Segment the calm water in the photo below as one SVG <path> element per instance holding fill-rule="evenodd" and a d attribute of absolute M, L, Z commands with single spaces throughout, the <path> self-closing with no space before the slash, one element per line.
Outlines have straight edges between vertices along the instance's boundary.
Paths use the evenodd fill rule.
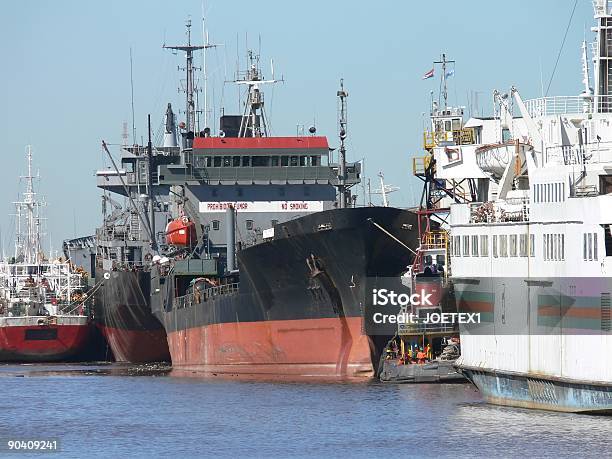
<path fill-rule="evenodd" d="M 107 371 L 118 367 L 38 366 L 0 365 L 1 404 L 0 409 L 0 439 L 60 438 L 63 457 L 102 456 L 106 457 L 211 456 L 284 457 L 288 456 L 427 457 L 517 457 L 521 456 L 544 457 L 590 456 L 609 457 L 612 438 L 612 418 L 542 412 L 496 407 L 485 404 L 470 385 L 389 385 L 372 382 L 276 382 L 187 378 L 160 374 L 151 376 L 142 371 Z M 57 457 L 61 454 L 39 454 L 35 457 Z M 16 453 L 10 457 L 26 457 Z"/>

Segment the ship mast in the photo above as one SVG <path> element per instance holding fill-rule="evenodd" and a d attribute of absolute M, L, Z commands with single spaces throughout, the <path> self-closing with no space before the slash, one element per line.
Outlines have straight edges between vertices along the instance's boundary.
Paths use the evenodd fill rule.
<path fill-rule="evenodd" d="M 264 97 L 260 87 L 266 84 L 275 84 L 284 80 L 275 80 L 272 66 L 272 79 L 268 80 L 264 80 L 259 65 L 260 56 L 250 49 L 248 52 L 249 67 L 243 80 L 236 79 L 234 83 L 238 85 L 248 85 L 248 92 L 240 127 L 238 137 L 264 137 L 269 135 L 268 130 L 267 121 L 264 109 Z"/>
<path fill-rule="evenodd" d="M 180 70 L 186 70 L 186 85 L 185 89 L 186 97 L 186 108 L 185 113 L 186 117 L 185 128 L 186 132 L 196 133 L 196 109 L 194 97 L 194 93 L 198 90 L 195 85 L 194 73 L 196 69 L 193 64 L 193 52 L 199 50 L 205 50 L 217 46 L 213 44 L 195 45 L 191 45 L 191 20 L 187 19 L 186 26 L 187 44 L 181 45 L 168 46 L 164 44 L 162 48 L 178 51 L 184 51 L 186 54 L 186 66 Z"/>
<path fill-rule="evenodd" d="M 440 61 L 434 61 L 434 64 L 442 64 L 442 72 L 441 76 L 442 84 L 442 93 L 444 101 L 444 108 L 446 109 L 448 107 L 447 98 L 448 100 L 447 85 L 447 64 L 452 63 L 454 64 L 456 62 L 453 60 L 447 60 L 445 53 L 443 53 Z"/>
<path fill-rule="evenodd" d="M 15 256 L 16 260 L 23 258 L 23 262 L 29 264 L 36 264 L 42 261 L 42 247 L 40 233 L 40 219 L 39 210 L 41 203 L 36 201 L 33 183 L 34 176 L 32 174 L 32 157 L 31 146 L 26 146 L 26 153 L 28 165 L 28 172 L 27 176 L 20 177 L 26 180 L 26 190 L 23 196 L 23 200 L 15 202 L 18 224 L 18 232 L 15 244 Z M 25 218 L 25 235 L 22 231 L 22 226 L 21 221 L 22 217 Z"/>
<path fill-rule="evenodd" d="M 346 154 L 345 141 L 347 134 L 347 104 L 346 100 L 348 96 L 348 92 L 344 90 L 343 79 L 340 79 L 340 90 L 336 92 L 339 100 L 339 130 L 340 146 L 339 159 L 338 182 L 338 208 L 344 208 L 348 207 L 347 199 L 346 176 Z"/>

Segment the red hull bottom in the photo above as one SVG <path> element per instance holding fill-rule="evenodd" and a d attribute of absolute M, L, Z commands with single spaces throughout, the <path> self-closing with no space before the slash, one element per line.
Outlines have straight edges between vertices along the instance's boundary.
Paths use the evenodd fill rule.
<path fill-rule="evenodd" d="M 0 361 L 23 362 L 55 362 L 69 359 L 84 350 L 90 331 L 89 324 L 82 324 L 78 325 L 56 325 L 34 326 L 6 326 L 0 327 Z"/>
<path fill-rule="evenodd" d="M 110 327 L 98 324 L 98 326 L 110 347 L 117 362 L 141 363 L 170 361 L 170 357 L 166 335 L 163 329 L 153 330 L 129 330 Z"/>
<path fill-rule="evenodd" d="M 214 374 L 277 375 L 339 377 L 373 376 L 370 339 L 362 333 L 362 317 L 352 317 L 239 323 L 225 323 L 193 328 L 170 333 L 168 339 L 173 369 Z"/>

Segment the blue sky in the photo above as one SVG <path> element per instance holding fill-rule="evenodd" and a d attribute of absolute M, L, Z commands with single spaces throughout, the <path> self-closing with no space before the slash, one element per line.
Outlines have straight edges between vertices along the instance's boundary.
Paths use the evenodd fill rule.
<path fill-rule="evenodd" d="M 449 103 L 468 106 L 468 92 L 478 90 L 481 109 L 490 111 L 493 89 L 517 86 L 524 98 L 540 97 L 542 80 L 548 84 L 574 0 L 458 1 L 269 1 L 263 2 L 206 0 L 205 9 L 210 41 L 225 45 L 209 53 L 209 93 L 216 110 L 223 105 L 227 114 L 239 111 L 235 89 L 222 81 L 233 78 L 238 54 L 244 64 L 246 42 L 257 50 L 260 35 L 264 74 L 269 77 L 269 60 L 273 57 L 276 76 L 284 75 L 285 82 L 266 92 L 267 107 L 274 135 L 294 135 L 297 124 L 311 125 L 314 119 L 319 133 L 330 137 L 330 144 L 336 146 L 336 92 L 341 76 L 349 93 L 349 160 L 365 159 L 367 174 L 374 178 L 379 170 L 384 172 L 387 182 L 402 188 L 391 196 L 391 204 L 403 206 L 413 205 L 420 194 L 420 183 L 411 176 L 411 157 L 421 154 L 423 115 L 429 108 L 430 90 L 438 90 L 438 79 L 420 80 L 443 51 L 455 61 L 455 75 L 450 80 Z M 12 235 L 12 202 L 17 196 L 18 176 L 25 172 L 25 144 L 31 144 L 42 179 L 39 187 L 47 199 L 48 231 L 56 249 L 64 238 L 93 233 L 100 220 L 100 193 L 95 184 L 94 170 L 108 166 L 100 147 L 101 139 L 119 145 L 124 121 L 131 123 L 129 52 L 133 52 L 137 137 L 146 135 L 146 115 L 151 112 L 154 130 L 159 129 L 167 101 L 180 108 L 184 99 L 177 91 L 183 57 L 162 49 L 162 43 L 183 43 L 185 19 L 191 14 L 195 41 L 201 38 L 202 1 L 25 1 L 4 3 L 0 23 L 1 70 L 0 75 L 0 131 L 3 165 L 0 169 L 0 222 L 5 248 Z M 579 0 L 549 95 L 573 95 L 581 92 L 580 45 L 585 33 L 591 41 L 592 9 L 590 0 Z"/>

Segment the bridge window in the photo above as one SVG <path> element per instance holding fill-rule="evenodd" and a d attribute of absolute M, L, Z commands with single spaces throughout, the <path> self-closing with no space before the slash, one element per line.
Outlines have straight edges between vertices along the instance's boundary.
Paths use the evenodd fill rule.
<path fill-rule="evenodd" d="M 527 257 L 528 247 L 528 241 L 527 234 L 521 234 L 519 240 L 519 256 L 522 257 Z"/>
<path fill-rule="evenodd" d="M 461 237 L 459 236 L 454 236 L 453 241 L 453 254 L 458 257 L 461 256 Z"/>
<path fill-rule="evenodd" d="M 214 167 L 221 167 L 222 162 L 222 158 L 219 156 L 215 156 L 213 159 L 213 163 Z"/>
<path fill-rule="evenodd" d="M 252 164 L 251 163 L 250 159 L 251 160 L 250 156 L 243 156 L 242 159 L 242 166 L 244 167 L 248 167 Z"/>
<path fill-rule="evenodd" d="M 506 257 L 508 256 L 508 252 L 507 248 L 508 244 L 508 239 L 507 235 L 500 235 L 499 254 L 500 257 Z"/>
<path fill-rule="evenodd" d="M 228 156 L 224 156 L 223 159 L 223 167 L 231 167 L 232 165 L 232 157 Z"/>
<path fill-rule="evenodd" d="M 267 156 L 253 156 L 252 159 L 252 163 L 253 167 L 265 167 L 269 165 L 269 157 Z"/>
<path fill-rule="evenodd" d="M 306 161 L 307 157 L 305 156 L 300 156 L 300 166 L 306 166 Z"/>
<path fill-rule="evenodd" d="M 297 167 L 298 165 L 298 156 L 291 156 L 290 159 L 290 166 L 293 167 Z"/>
<path fill-rule="evenodd" d="M 445 122 L 444 120 L 444 127 L 445 131 L 451 131 L 452 129 L 451 121 L 450 120 L 446 120 Z"/>
<path fill-rule="evenodd" d="M 497 235 L 493 235 L 492 243 L 492 247 L 493 257 L 498 257 L 498 239 Z"/>
<path fill-rule="evenodd" d="M 452 122 L 452 129 L 453 131 L 457 131 L 461 129 L 461 120 L 459 119 L 453 119 Z"/>
<path fill-rule="evenodd" d="M 477 257 L 478 257 L 479 253 L 478 252 L 478 235 L 472 235 L 471 241 L 472 249 L 472 256 Z"/>
<path fill-rule="evenodd" d="M 470 256 L 469 249 L 469 245 L 470 239 L 469 241 L 469 236 L 463 236 L 463 256 Z"/>
<path fill-rule="evenodd" d="M 480 238 L 480 255 L 483 257 L 487 257 L 489 256 L 488 245 L 488 235 L 481 235 Z"/>
<path fill-rule="evenodd" d="M 281 156 L 281 166 L 283 167 L 287 167 L 289 164 L 289 157 L 287 156 Z"/>
<path fill-rule="evenodd" d="M 272 167 L 278 167 L 279 165 L 279 156 L 272 156 L 271 159 L 271 163 Z"/>
<path fill-rule="evenodd" d="M 319 164 L 319 157 L 317 156 L 311 156 L 311 166 L 318 166 Z"/>
<path fill-rule="evenodd" d="M 516 257 L 517 255 L 517 235 L 510 235 L 510 256 L 512 257 Z"/>
<path fill-rule="evenodd" d="M 232 163 L 233 167 L 240 167 L 240 156 L 233 156 Z"/>

